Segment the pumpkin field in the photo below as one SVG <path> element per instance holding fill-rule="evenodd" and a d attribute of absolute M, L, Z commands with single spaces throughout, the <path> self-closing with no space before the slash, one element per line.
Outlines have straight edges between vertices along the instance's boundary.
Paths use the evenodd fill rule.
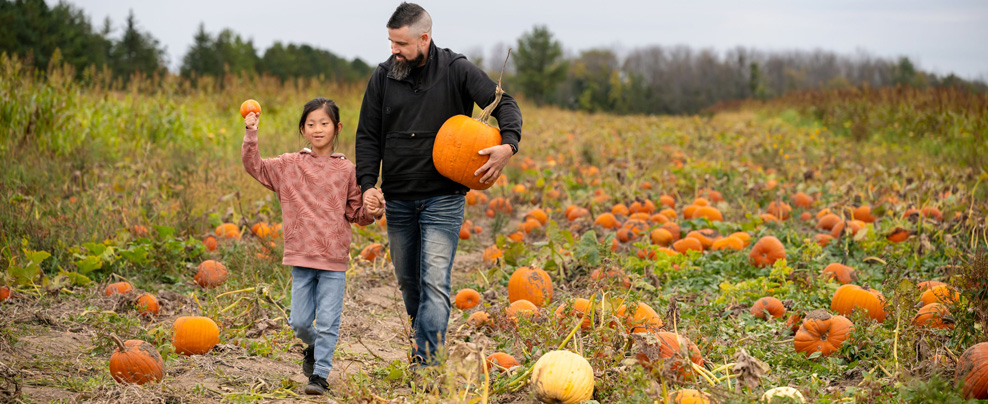
<path fill-rule="evenodd" d="M 354 227 L 342 321 L 328 398 L 303 394 L 302 345 L 288 325 L 292 271 L 281 264 L 281 210 L 276 196 L 245 173 L 239 156 L 244 126 L 238 107 L 249 98 L 261 103 L 259 145 L 264 158 L 305 148 L 296 126 L 303 103 L 320 95 L 339 103 L 343 127 L 338 149 L 351 158 L 363 86 L 316 79 L 287 81 L 244 74 L 191 81 L 174 76 L 136 77 L 123 86 L 103 71 L 54 67 L 37 73 L 15 58 L 0 57 L 0 197 L 0 402 L 196 403 L 201 402 L 548 403 L 787 403 L 959 403 L 988 398 L 988 159 L 988 96 L 951 89 L 860 88 L 855 91 L 795 93 L 773 101 L 735 103 L 693 117 L 589 114 L 519 102 L 525 120 L 520 149 L 493 188 L 469 193 L 452 275 L 452 308 L 443 366 L 416 374 L 409 370 L 409 324 L 389 259 L 386 223 Z"/>

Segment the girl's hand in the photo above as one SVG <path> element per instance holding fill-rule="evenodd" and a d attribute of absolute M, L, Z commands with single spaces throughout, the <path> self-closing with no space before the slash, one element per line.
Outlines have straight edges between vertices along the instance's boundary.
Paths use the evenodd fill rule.
<path fill-rule="evenodd" d="M 252 112 L 245 117 L 245 125 L 247 129 L 255 130 L 258 128 L 259 116 Z"/>

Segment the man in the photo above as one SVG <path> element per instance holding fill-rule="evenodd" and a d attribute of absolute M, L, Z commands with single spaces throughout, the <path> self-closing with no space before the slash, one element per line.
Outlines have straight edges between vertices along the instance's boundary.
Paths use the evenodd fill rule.
<path fill-rule="evenodd" d="M 387 23 L 392 55 L 374 71 L 368 83 L 361 107 L 356 137 L 356 171 L 365 204 L 373 215 L 385 209 L 392 260 L 407 312 L 411 319 L 414 336 L 412 347 L 413 367 L 438 365 L 437 353 L 443 347 L 450 311 L 450 275 L 464 213 L 464 199 L 468 188 L 444 177 L 435 169 L 431 154 L 436 134 L 447 119 L 459 114 L 470 116 L 475 104 L 484 108 L 495 99 L 496 83 L 463 56 L 448 49 L 437 47 L 431 37 L 432 20 L 429 14 L 418 4 L 401 3 Z M 498 119 L 503 144 L 482 150 L 480 154 L 490 156 L 489 161 L 474 173 L 486 184 L 496 181 L 510 158 L 518 149 L 522 123 L 521 113 L 514 99 L 505 93 L 492 115 Z M 380 170 L 382 180 L 380 189 L 375 188 Z"/>

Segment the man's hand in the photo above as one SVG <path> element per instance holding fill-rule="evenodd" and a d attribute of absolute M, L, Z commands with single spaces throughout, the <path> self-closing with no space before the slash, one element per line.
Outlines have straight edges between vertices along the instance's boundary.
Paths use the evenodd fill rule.
<path fill-rule="evenodd" d="M 379 189 L 375 188 L 371 188 L 363 193 L 363 204 L 368 213 L 376 218 L 379 218 L 383 216 L 385 212 L 385 204 L 383 195 Z"/>
<path fill-rule="evenodd" d="M 252 112 L 244 118 L 245 122 L 245 126 L 249 129 L 255 130 L 258 128 L 259 116 Z"/>
<path fill-rule="evenodd" d="M 513 154 L 511 146 L 504 144 L 482 149 L 477 153 L 481 155 L 490 155 L 489 160 L 474 173 L 474 176 L 484 175 L 480 180 L 481 183 L 492 183 L 498 179 L 503 169 Z"/>

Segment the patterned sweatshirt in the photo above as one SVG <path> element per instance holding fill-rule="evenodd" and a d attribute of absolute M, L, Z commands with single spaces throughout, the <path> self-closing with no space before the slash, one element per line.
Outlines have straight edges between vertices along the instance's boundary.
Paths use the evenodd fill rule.
<path fill-rule="evenodd" d="M 347 271 L 352 234 L 349 222 L 363 225 L 372 224 L 374 220 L 362 206 L 362 195 L 355 176 L 355 166 L 340 153 L 334 153 L 329 156 L 319 156 L 306 149 L 296 153 L 288 153 L 274 158 L 260 159 L 258 147 L 257 129 L 246 129 L 242 148 L 242 159 L 245 171 L 267 188 L 277 192 L 282 208 L 284 240 L 284 265 L 339 271 Z"/>

